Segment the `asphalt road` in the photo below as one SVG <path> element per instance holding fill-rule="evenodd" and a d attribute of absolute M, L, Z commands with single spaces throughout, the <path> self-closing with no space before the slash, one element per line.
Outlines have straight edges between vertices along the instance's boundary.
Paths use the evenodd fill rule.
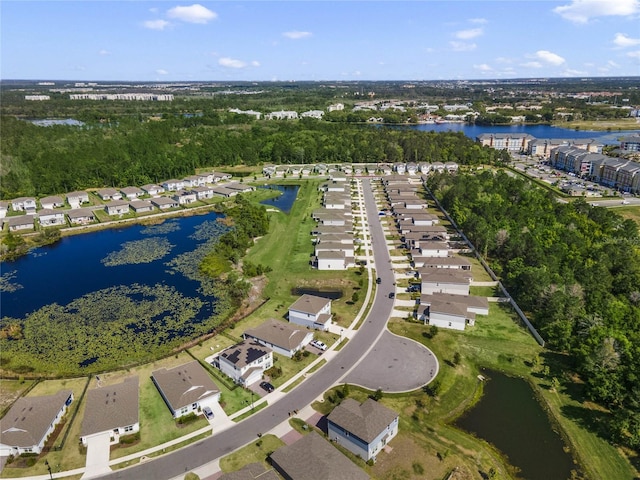
<path fill-rule="evenodd" d="M 328 389 L 337 383 L 361 361 L 374 346 L 385 330 L 385 326 L 393 307 L 393 300 L 388 298 L 388 289 L 378 287 L 373 305 L 358 332 L 333 359 L 280 400 L 256 413 L 247 419 L 228 429 L 187 447 L 136 466 L 114 472 L 101 478 L 112 479 L 164 479 L 176 477 L 215 459 L 225 456 L 256 439 L 259 433 L 267 432 L 289 418 L 289 412 L 300 409 L 311 403 Z M 378 213 L 369 179 L 363 179 L 363 193 L 372 242 L 375 264 L 378 267 L 376 273 L 382 280 L 381 286 L 391 286 L 395 281 L 382 227 L 378 219 Z"/>

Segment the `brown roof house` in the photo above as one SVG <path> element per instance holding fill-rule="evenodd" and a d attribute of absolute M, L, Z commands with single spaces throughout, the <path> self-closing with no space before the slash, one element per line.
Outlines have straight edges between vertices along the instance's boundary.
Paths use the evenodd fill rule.
<path fill-rule="evenodd" d="M 63 390 L 54 395 L 35 397 L 22 397 L 17 400 L 5 416 L 0 421 L 0 456 L 19 455 L 26 453 L 40 453 L 49 437 L 63 417 L 73 400 L 73 392 L 69 390 Z"/>
<path fill-rule="evenodd" d="M 269 319 L 259 326 L 255 328 L 245 331 L 243 335 L 244 339 L 252 339 L 270 348 L 276 353 L 292 358 L 296 352 L 303 349 L 313 338 L 313 332 L 304 329 L 298 328 L 293 325 L 274 319 Z"/>
<path fill-rule="evenodd" d="M 217 403 L 220 397 L 220 390 L 203 367 L 196 360 L 170 369 L 163 368 L 152 372 L 152 379 L 170 410 L 175 419 L 193 412 L 197 414 L 203 407 Z"/>
<path fill-rule="evenodd" d="M 224 374 L 233 379 L 235 383 L 247 387 L 261 380 L 263 375 L 263 372 L 273 366 L 273 353 L 271 349 L 261 344 L 254 340 L 245 340 L 224 350 L 223 350 L 217 358 L 217 364 L 214 363 Z"/>
<path fill-rule="evenodd" d="M 87 397 L 84 416 L 81 427 L 80 438 L 83 444 L 87 445 L 89 437 L 110 434 L 110 444 L 118 443 L 121 435 L 134 434 L 140 430 L 139 417 L 139 381 L 137 376 L 125 379 L 122 383 L 97 388 L 87 391 Z"/>
<path fill-rule="evenodd" d="M 362 405 L 352 398 L 347 398 L 330 413 L 327 418 L 329 439 L 335 441 L 343 447 L 367 461 L 371 459 L 375 459 L 377 455 L 391 439 L 397 435 L 398 429 L 399 415 L 394 411 L 380 404 L 372 399 L 367 399 Z"/>
<path fill-rule="evenodd" d="M 369 480 L 369 476 L 316 432 L 311 432 L 292 444 L 280 448 L 271 454 L 269 458 L 275 470 L 286 480 Z"/>
<path fill-rule="evenodd" d="M 331 300 L 313 295 L 305 294 L 300 297 L 295 303 L 290 306 L 288 312 L 289 322 L 313 329 L 328 331 L 331 324 Z"/>

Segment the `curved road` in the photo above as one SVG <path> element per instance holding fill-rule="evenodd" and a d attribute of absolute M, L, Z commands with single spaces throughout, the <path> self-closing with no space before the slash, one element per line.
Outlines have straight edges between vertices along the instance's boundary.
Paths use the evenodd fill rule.
<path fill-rule="evenodd" d="M 267 432 L 289 418 L 289 413 L 310 404 L 327 390 L 337 383 L 359 363 L 373 347 L 382 335 L 393 308 L 393 300 L 388 298 L 388 293 L 393 290 L 394 276 L 383 232 L 369 179 L 363 179 L 363 191 L 377 274 L 383 280 L 376 292 L 372 308 L 357 333 L 335 357 L 280 400 L 256 413 L 249 418 L 226 430 L 177 451 L 129 468 L 113 472 L 101 478 L 114 479 L 152 479 L 173 478 L 218 458 L 225 456 L 256 439 L 258 433 Z"/>

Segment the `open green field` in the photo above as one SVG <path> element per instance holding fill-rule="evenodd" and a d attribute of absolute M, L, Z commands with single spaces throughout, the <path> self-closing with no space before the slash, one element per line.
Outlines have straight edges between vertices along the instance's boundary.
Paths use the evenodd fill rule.
<path fill-rule="evenodd" d="M 2 379 L 0 382 L 0 412 L 3 412 L 8 409 L 13 403 L 18 398 L 29 388 L 33 385 L 34 381 L 32 380 L 12 380 Z"/>
<path fill-rule="evenodd" d="M 579 130 L 609 131 L 614 132 L 618 130 L 623 131 L 620 133 L 624 134 L 624 130 L 635 130 L 640 129 L 640 124 L 633 118 L 622 118 L 620 119 L 614 119 L 603 121 L 587 121 L 577 120 L 569 122 L 554 122 L 554 126 L 570 129 Z"/>
<path fill-rule="evenodd" d="M 640 207 L 636 206 L 622 206 L 620 207 L 616 206 L 614 211 L 622 216 L 626 219 L 630 219 L 636 222 L 640 227 Z"/>

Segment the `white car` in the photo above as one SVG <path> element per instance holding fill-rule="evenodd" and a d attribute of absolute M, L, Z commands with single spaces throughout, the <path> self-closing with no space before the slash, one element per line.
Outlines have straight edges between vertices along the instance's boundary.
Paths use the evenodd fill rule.
<path fill-rule="evenodd" d="M 327 348 L 326 344 L 318 340 L 312 340 L 310 343 L 310 345 L 319 349 L 320 350 L 325 351 Z"/>

